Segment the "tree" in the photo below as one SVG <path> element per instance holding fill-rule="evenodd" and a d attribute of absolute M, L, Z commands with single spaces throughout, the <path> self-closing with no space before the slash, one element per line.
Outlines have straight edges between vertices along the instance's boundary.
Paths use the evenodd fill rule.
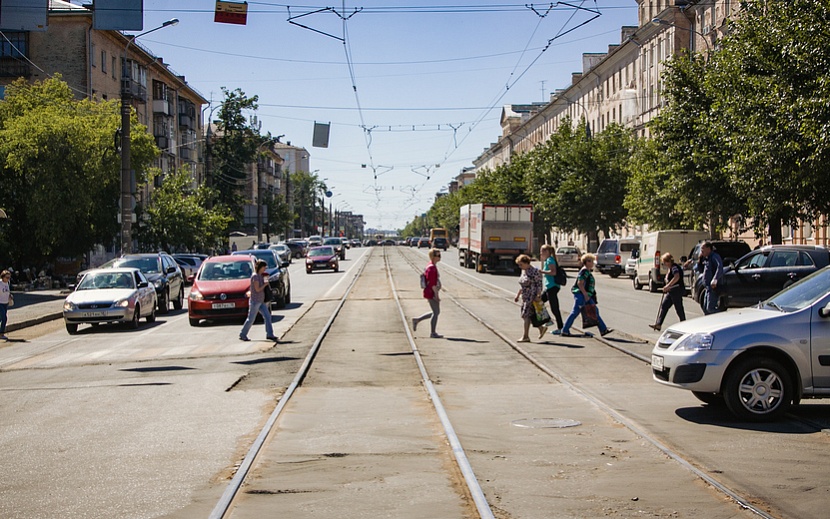
<path fill-rule="evenodd" d="M 3 237 L 7 259 L 16 264 L 41 265 L 58 257 L 78 257 L 99 243 L 112 243 L 118 233 L 117 215 L 120 190 L 120 159 L 115 147 L 115 134 L 120 122 L 118 101 L 75 100 L 70 89 L 59 77 L 29 84 L 20 78 L 6 88 L 5 100 L 0 105 L 0 170 L 3 186 L 0 196 L 0 204 L 10 216 Z M 136 129 L 131 135 L 132 164 L 140 179 L 158 152 L 152 138 L 133 114 L 133 124 Z"/>
<path fill-rule="evenodd" d="M 325 183 L 320 180 L 315 173 L 310 173 L 303 171 L 293 172 L 286 172 L 290 177 L 290 181 L 295 211 L 298 211 L 299 221 L 299 228 L 303 236 L 307 236 L 316 234 L 315 223 L 316 223 L 315 212 L 317 202 L 318 194 L 326 188 Z"/>

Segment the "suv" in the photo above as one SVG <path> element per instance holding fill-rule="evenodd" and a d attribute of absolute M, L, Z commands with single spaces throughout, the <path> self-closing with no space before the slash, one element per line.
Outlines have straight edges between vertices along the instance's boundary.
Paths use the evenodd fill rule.
<path fill-rule="evenodd" d="M 435 237 L 431 243 L 431 247 L 437 249 L 442 249 L 446 251 L 448 247 L 448 242 L 446 238 L 440 237 Z"/>
<path fill-rule="evenodd" d="M 609 274 L 613 278 L 619 277 L 624 271 L 628 259 L 631 255 L 632 251 L 640 249 L 640 242 L 639 238 L 634 239 L 628 238 L 626 239 L 604 239 L 601 243 L 597 250 L 596 268 L 602 273 Z"/>
<path fill-rule="evenodd" d="M 342 239 L 338 237 L 328 237 L 323 239 L 322 246 L 332 246 L 334 249 L 340 260 L 345 260 L 345 248 Z"/>
<path fill-rule="evenodd" d="M 702 292 L 702 285 L 697 285 L 697 279 L 702 273 L 702 268 L 699 267 L 700 255 L 700 248 L 704 241 L 701 241 L 691 250 L 688 257 L 688 261 L 684 264 L 683 277 L 684 284 L 687 290 L 691 290 L 691 295 L 696 303 L 700 299 Z M 722 257 L 724 268 L 736 262 L 742 257 L 751 251 L 749 245 L 742 240 L 731 241 L 717 240 L 711 240 L 714 250 Z"/>
<path fill-rule="evenodd" d="M 719 309 L 723 310 L 730 307 L 744 307 L 758 304 L 799 280 L 830 264 L 830 251 L 822 246 L 796 245 L 770 245 L 750 252 L 728 267 L 724 266 L 724 275 L 718 291 Z M 703 281 L 701 275 L 696 282 L 696 291 L 703 292 Z M 702 296 L 699 302 L 703 305 Z"/>
<path fill-rule="evenodd" d="M 166 252 L 154 253 L 130 254 L 120 257 L 112 264 L 112 268 L 136 268 L 140 270 L 154 287 L 156 291 L 158 309 L 159 313 L 166 314 L 169 310 L 169 305 L 172 300 L 174 309 L 179 310 L 183 308 L 185 284 L 181 270 L 175 260 Z"/>

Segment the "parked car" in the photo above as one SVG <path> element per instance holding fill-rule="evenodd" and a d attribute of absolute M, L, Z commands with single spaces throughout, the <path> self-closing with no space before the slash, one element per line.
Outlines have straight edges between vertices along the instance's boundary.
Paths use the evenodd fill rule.
<path fill-rule="evenodd" d="M 322 245 L 322 240 L 323 240 L 322 236 L 319 235 L 316 235 L 308 237 L 307 241 L 308 245 L 309 248 Z"/>
<path fill-rule="evenodd" d="M 755 305 L 801 279 L 830 264 L 830 251 L 822 246 L 796 245 L 771 245 L 750 252 L 738 260 L 735 264 L 724 269 L 724 275 L 718 291 L 720 309 Z M 700 293 L 704 291 L 702 275 L 696 282 L 696 292 Z M 703 306 L 703 297 L 698 300 Z"/>
<path fill-rule="evenodd" d="M 254 271 L 254 260 L 252 256 L 246 255 L 223 255 L 208 258 L 202 265 L 197 274 L 190 292 L 188 304 L 188 318 L 191 326 L 197 326 L 202 319 L 236 318 L 246 319 L 248 311 L 250 279 Z"/>
<path fill-rule="evenodd" d="M 351 239 L 350 242 L 352 247 L 361 247 L 362 245 L 360 240 L 358 239 Z"/>
<path fill-rule="evenodd" d="M 632 251 L 631 255 L 626 262 L 624 273 L 626 276 L 633 280 L 636 274 L 637 264 L 640 254 L 639 248 L 638 250 Z"/>
<path fill-rule="evenodd" d="M 284 243 L 280 243 L 276 244 L 272 244 L 269 248 L 277 253 L 277 255 L 280 260 L 282 267 L 286 267 L 292 263 L 292 252 L 290 248 Z"/>
<path fill-rule="evenodd" d="M 271 288 L 273 296 L 272 306 L 278 309 L 284 308 L 291 300 L 291 290 L 290 279 L 288 269 L 281 267 L 276 252 L 270 249 L 253 249 L 255 250 L 239 251 L 232 253 L 232 255 L 249 255 L 255 258 L 255 260 L 262 260 L 266 262 L 266 268 L 265 272 L 268 276 L 269 284 Z"/>
<path fill-rule="evenodd" d="M 556 257 L 559 265 L 563 268 L 571 268 L 580 269 L 582 266 L 580 259 L 582 254 L 578 247 L 572 246 L 562 246 L 557 248 L 556 253 Z"/>
<path fill-rule="evenodd" d="M 340 260 L 345 260 L 345 248 L 340 237 L 328 237 L 323 240 L 322 245 L 327 246 L 333 247 Z"/>
<path fill-rule="evenodd" d="M 108 268 L 91 270 L 85 273 L 80 282 L 64 301 L 63 314 L 66 329 L 69 334 L 76 334 L 80 324 L 89 324 L 95 326 L 105 323 L 129 323 L 132 328 L 138 328 L 140 318 L 145 317 L 149 323 L 156 320 L 156 292 L 142 272 L 135 268 Z"/>
<path fill-rule="evenodd" d="M 697 285 L 697 280 L 698 276 L 702 275 L 702 270 L 698 267 L 700 259 L 700 248 L 704 240 L 698 242 L 690 252 L 683 270 L 685 288 L 690 291 L 692 298 L 697 302 L 699 301 L 702 293 L 702 283 Z M 711 240 L 714 249 L 721 257 L 725 266 L 728 266 L 736 262 L 752 250 L 747 243 L 742 240 L 729 241 L 719 240 Z"/>
<path fill-rule="evenodd" d="M 420 248 L 429 248 L 430 245 L 428 237 L 420 237 L 418 240 L 417 247 Z"/>
<path fill-rule="evenodd" d="M 171 300 L 175 310 L 183 309 L 185 286 L 184 279 L 177 263 L 168 253 L 155 253 L 130 254 L 122 256 L 112 264 L 114 268 L 138 268 L 155 288 L 157 296 L 158 313 L 167 314 Z"/>
<path fill-rule="evenodd" d="M 830 304 L 830 267 L 824 267 L 777 293 L 757 307 L 715 314 L 674 324 L 660 336 L 652 352 L 652 368 L 654 380 L 662 384 L 691 391 L 700 400 L 712 405 L 725 405 L 738 419 L 750 421 L 772 420 L 784 413 L 789 405 L 799 403 L 802 398 L 830 398 Z"/>
<path fill-rule="evenodd" d="M 598 248 L 596 254 L 597 258 L 596 263 L 596 268 L 600 273 L 608 274 L 613 278 L 619 277 L 623 273 L 626 262 L 631 255 L 631 252 L 640 248 L 640 242 L 639 237 L 635 238 L 615 239 L 604 239 Z"/>
<path fill-rule="evenodd" d="M 300 258 L 304 257 L 307 251 L 307 243 L 302 240 L 298 240 L 292 239 L 286 241 L 285 244 L 292 252 L 292 256 L 295 258 Z"/>
<path fill-rule="evenodd" d="M 306 272 L 310 275 L 314 270 L 325 269 L 330 269 L 335 272 L 339 272 L 339 263 L 338 256 L 333 246 L 320 246 L 310 248 L 306 260 Z"/>
<path fill-rule="evenodd" d="M 448 242 L 446 238 L 441 237 L 437 237 L 435 238 L 434 238 L 431 244 L 431 248 L 435 248 L 440 249 L 446 251 L 448 247 Z"/>
<path fill-rule="evenodd" d="M 192 283 L 193 278 L 204 260 L 207 256 L 177 253 L 171 255 L 177 263 L 182 268 L 184 277 L 186 283 Z"/>

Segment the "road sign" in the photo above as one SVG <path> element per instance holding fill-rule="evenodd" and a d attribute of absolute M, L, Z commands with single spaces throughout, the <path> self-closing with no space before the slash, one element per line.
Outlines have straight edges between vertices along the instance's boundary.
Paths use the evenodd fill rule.
<path fill-rule="evenodd" d="M 219 23 L 246 25 L 247 19 L 247 10 L 248 6 L 247 2 L 232 2 L 220 0 L 216 0 L 214 22 Z"/>

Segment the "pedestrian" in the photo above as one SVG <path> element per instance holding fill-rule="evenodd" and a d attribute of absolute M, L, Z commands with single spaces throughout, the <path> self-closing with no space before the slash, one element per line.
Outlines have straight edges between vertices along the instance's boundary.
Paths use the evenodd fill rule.
<path fill-rule="evenodd" d="M 522 300 L 521 307 L 521 316 L 523 320 L 523 336 L 516 342 L 530 342 L 529 331 L 531 324 L 531 317 L 536 315 L 536 310 L 533 305 L 534 301 L 541 302 L 541 298 L 543 286 L 542 274 L 540 270 L 532 266 L 530 256 L 522 254 L 515 261 L 517 265 L 522 271 L 519 281 L 520 287 L 514 299 L 518 303 L 520 296 Z M 548 327 L 544 324 L 537 327 L 539 331 L 539 339 L 543 338 L 546 332 Z"/>
<path fill-rule="evenodd" d="M 550 333 L 556 335 L 560 334 L 563 326 L 558 297 L 561 286 L 557 284 L 555 280 L 559 267 L 555 252 L 555 248 L 549 244 L 544 244 L 540 250 L 540 257 L 543 262 L 541 272 L 544 276 L 544 288 L 546 296 L 551 308 L 552 314 L 556 321 L 557 328 Z"/>
<path fill-rule="evenodd" d="M 571 337 L 570 329 L 573 323 L 585 305 L 590 303 L 596 305 L 597 303 L 596 297 L 595 280 L 591 272 L 594 267 L 596 256 L 587 252 L 580 259 L 582 266 L 579 272 L 575 283 L 571 290 L 574 296 L 574 306 L 563 327 L 560 336 Z M 603 337 L 614 330 L 607 327 L 600 315 L 598 307 L 596 312 L 600 333 Z"/>
<path fill-rule="evenodd" d="M 232 252 L 236 252 L 238 249 L 236 242 L 233 242 L 231 246 L 231 250 Z"/>
<path fill-rule="evenodd" d="M 671 253 L 664 253 L 661 258 L 662 265 L 668 270 L 665 279 L 665 283 L 662 289 L 664 295 L 662 299 L 656 323 L 649 325 L 652 329 L 659 331 L 670 308 L 673 305 L 680 321 L 685 321 L 685 314 L 683 304 L 683 299 L 685 295 L 685 289 L 683 280 L 682 269 L 675 261 Z"/>
<path fill-rule="evenodd" d="M 262 260 L 258 260 L 255 264 L 255 270 L 251 277 L 248 316 L 239 335 L 239 339 L 243 341 L 250 341 L 247 335 L 255 321 L 257 313 L 261 314 L 264 320 L 267 340 L 275 341 L 279 340 L 274 335 L 272 325 L 270 307 L 270 302 L 265 302 L 265 290 L 268 283 L 268 277 L 265 271 L 267 267 L 267 263 Z"/>
<path fill-rule="evenodd" d="M 436 329 L 440 310 L 440 301 L 439 292 L 441 288 L 440 277 L 437 267 L 437 263 L 441 261 L 441 252 L 438 248 L 433 248 L 428 251 L 429 262 L 425 268 L 423 275 L 423 297 L 428 301 L 431 311 L 420 316 L 412 318 L 412 329 L 415 331 L 419 322 L 427 319 L 431 319 L 431 329 L 430 338 L 442 338 L 443 336 L 437 333 Z"/>
<path fill-rule="evenodd" d="M 709 315 L 720 311 L 719 306 L 719 291 L 718 286 L 721 282 L 723 277 L 723 262 L 721 256 L 715 251 L 711 242 L 706 240 L 701 246 L 701 260 L 704 264 L 703 268 L 704 296 L 704 314 Z"/>
<path fill-rule="evenodd" d="M 8 309 L 11 301 L 13 301 L 10 289 L 11 272 L 8 270 L 3 270 L 0 274 L 0 339 L 4 340 L 8 340 L 5 334 L 7 322 Z"/>

